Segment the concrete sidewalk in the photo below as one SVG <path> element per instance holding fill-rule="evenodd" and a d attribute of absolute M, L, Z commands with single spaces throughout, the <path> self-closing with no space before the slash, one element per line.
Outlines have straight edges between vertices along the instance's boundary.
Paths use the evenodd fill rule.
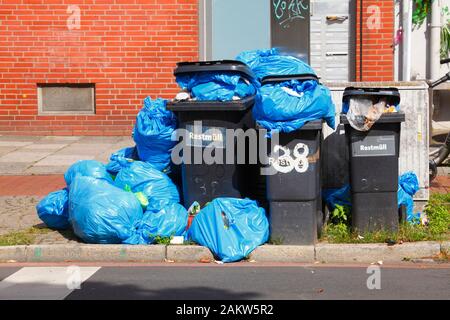
<path fill-rule="evenodd" d="M 133 146 L 135 145 L 131 137 L 85 137 L 63 136 L 54 137 L 52 136 L 36 137 L 28 136 L 0 136 L 0 176 L 5 175 L 33 175 L 60 174 L 64 173 L 69 166 L 79 160 L 96 160 L 107 163 L 111 154 L 122 148 Z"/>

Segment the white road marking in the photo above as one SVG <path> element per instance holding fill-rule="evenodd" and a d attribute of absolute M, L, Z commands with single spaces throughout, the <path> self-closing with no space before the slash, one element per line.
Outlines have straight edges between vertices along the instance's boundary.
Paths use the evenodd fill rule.
<path fill-rule="evenodd" d="M 0 282 L 0 300 L 61 300 L 71 293 L 77 285 L 77 280 L 81 284 L 88 279 L 98 271 L 101 267 L 25 267 Z"/>

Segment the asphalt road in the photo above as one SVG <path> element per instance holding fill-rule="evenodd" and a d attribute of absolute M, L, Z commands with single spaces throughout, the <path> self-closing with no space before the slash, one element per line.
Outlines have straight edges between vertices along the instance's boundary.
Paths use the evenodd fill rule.
<path fill-rule="evenodd" d="M 417 265 L 381 266 L 379 270 L 368 274 L 367 266 L 351 266 L 259 265 L 253 264 L 224 266 L 216 265 L 181 265 L 167 264 L 152 266 L 124 265 L 118 266 L 95 266 L 67 267 L 67 265 L 43 266 L 20 266 L 0 265 L 0 299 L 110 299 L 191 300 L 201 299 L 212 300 L 245 300 L 249 299 L 264 300 L 292 299 L 296 300 L 347 299 L 367 300 L 374 299 L 399 299 L 404 300 L 427 299 L 450 300 L 450 265 Z M 377 288 L 370 290 L 367 285 L 370 276 L 369 284 Z M 76 289 L 78 280 L 81 284 L 80 289 Z"/>

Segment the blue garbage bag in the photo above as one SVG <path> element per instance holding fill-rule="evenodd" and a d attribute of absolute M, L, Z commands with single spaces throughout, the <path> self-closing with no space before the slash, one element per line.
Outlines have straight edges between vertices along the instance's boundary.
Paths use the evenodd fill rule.
<path fill-rule="evenodd" d="M 253 109 L 253 116 L 258 123 L 270 132 L 275 131 L 288 133 L 300 129 L 308 122 L 321 119 L 325 119 L 328 124 L 331 128 L 335 128 L 335 106 L 332 100 L 330 90 L 314 80 L 302 81 L 292 80 L 280 83 L 272 83 L 262 86 L 260 90 L 261 98 L 257 100 Z"/>
<path fill-rule="evenodd" d="M 136 147 L 131 147 L 129 148 L 125 148 L 118 151 L 112 154 L 110 158 L 110 162 L 107 164 L 106 168 L 109 173 L 113 175 L 117 175 L 117 174 L 122 168 L 122 166 L 120 160 L 124 161 L 131 160 L 138 160 Z"/>
<path fill-rule="evenodd" d="M 70 167 L 66 172 L 64 176 L 67 186 L 70 186 L 71 184 L 77 176 L 82 176 L 91 177 L 104 180 L 111 183 L 113 181 L 111 176 L 106 169 L 105 165 L 100 162 L 93 160 L 83 160 L 77 162 Z"/>
<path fill-rule="evenodd" d="M 269 224 L 264 209 L 259 207 L 256 201 L 245 199 L 223 198 L 217 198 L 210 203 L 198 213 L 194 219 L 186 237 L 200 245 L 208 247 L 217 259 L 224 262 L 233 262 L 241 260 L 249 255 L 254 249 L 268 241 L 269 237 Z"/>
<path fill-rule="evenodd" d="M 276 48 L 265 50 L 260 50 L 244 51 L 237 56 L 236 60 L 243 62 L 248 65 L 259 80 L 267 76 L 280 75 L 284 75 L 315 74 L 314 70 L 309 65 L 295 57 L 284 55 L 280 55 L 279 50 Z"/>
<path fill-rule="evenodd" d="M 78 176 L 72 183 L 69 195 L 69 218 L 75 234 L 84 241 L 88 243 L 99 244 L 119 244 L 123 241 L 131 237 L 135 232 L 134 225 L 143 218 L 143 210 L 140 203 L 133 193 L 122 190 L 104 180 L 101 180 L 89 177 L 82 177 Z"/>
<path fill-rule="evenodd" d="M 124 241 L 125 244 L 142 245 L 150 244 L 154 243 L 156 237 L 167 238 L 178 236 L 182 236 L 186 230 L 188 219 L 188 212 L 183 206 L 177 203 L 171 203 L 159 209 L 155 208 L 147 210 L 143 218 L 136 227 L 136 233 L 130 238 Z"/>
<path fill-rule="evenodd" d="M 138 158 L 142 161 L 151 163 L 156 168 L 161 171 L 168 169 L 171 162 L 171 151 L 177 142 L 172 140 L 172 135 L 177 127 L 177 121 L 175 115 L 170 111 L 166 109 L 167 101 L 159 98 L 154 101 L 148 96 L 144 101 L 144 107 L 139 113 L 136 120 L 136 124 L 133 131 L 133 137 L 136 144 Z"/>
<path fill-rule="evenodd" d="M 198 101 L 231 101 L 235 96 L 241 99 L 257 94 L 254 79 L 247 79 L 243 77 L 238 73 L 228 72 L 215 73 L 215 72 L 200 72 L 198 73 L 178 75 L 176 80 L 181 89 L 185 90 L 191 93 L 191 97 L 196 99 Z"/>
<path fill-rule="evenodd" d="M 407 221 L 411 223 L 420 223 L 420 213 L 416 214 L 414 212 L 414 202 L 413 198 L 416 193 L 420 190 L 419 183 L 418 179 L 415 173 L 411 172 L 406 173 L 399 177 L 398 200 L 398 205 L 399 207 L 403 205 L 406 207 L 407 213 Z"/>
<path fill-rule="evenodd" d="M 348 184 L 342 188 L 338 189 L 332 189 L 324 190 L 323 193 L 323 198 L 324 198 L 327 205 L 330 210 L 334 210 L 335 209 L 337 205 L 342 206 L 347 206 L 351 207 L 352 206 L 351 199 L 351 189 L 349 184 Z"/>
<path fill-rule="evenodd" d="M 62 190 L 50 193 L 38 203 L 36 207 L 37 213 L 39 217 L 49 228 L 59 230 L 64 230 L 70 228 L 68 206 L 68 189 L 62 189 Z"/>
<path fill-rule="evenodd" d="M 148 199 L 149 203 L 149 208 L 161 208 L 164 204 L 181 202 L 178 190 L 176 186 L 166 174 L 154 168 L 155 167 L 151 164 L 138 161 L 132 162 L 125 162 L 122 169 L 118 173 L 114 182 L 114 185 L 124 190 L 128 188 L 134 193 L 142 192 Z"/>

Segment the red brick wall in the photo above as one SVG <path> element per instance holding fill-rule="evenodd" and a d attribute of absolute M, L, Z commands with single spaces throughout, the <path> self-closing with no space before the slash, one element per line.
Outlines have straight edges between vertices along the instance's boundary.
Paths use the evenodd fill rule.
<path fill-rule="evenodd" d="M 363 0 L 363 7 L 364 12 L 363 17 L 363 53 L 362 58 L 363 62 L 362 77 L 362 81 L 392 81 L 394 77 L 394 52 L 392 47 L 394 35 L 394 0 Z M 356 59 L 357 81 L 360 81 L 360 0 L 357 0 L 357 34 Z M 377 22 L 377 14 L 379 18 L 379 25 Z"/>
<path fill-rule="evenodd" d="M 41 135 L 129 135 L 142 101 L 146 96 L 171 98 L 177 92 L 172 73 L 176 62 L 198 59 L 198 29 L 197 0 L 0 0 L 0 134 Z M 96 114 L 76 116 L 39 116 L 37 102 L 37 83 L 96 83 Z M 72 15 L 66 11 L 71 4 L 80 7 L 80 29 L 69 29 L 67 20 Z"/>

